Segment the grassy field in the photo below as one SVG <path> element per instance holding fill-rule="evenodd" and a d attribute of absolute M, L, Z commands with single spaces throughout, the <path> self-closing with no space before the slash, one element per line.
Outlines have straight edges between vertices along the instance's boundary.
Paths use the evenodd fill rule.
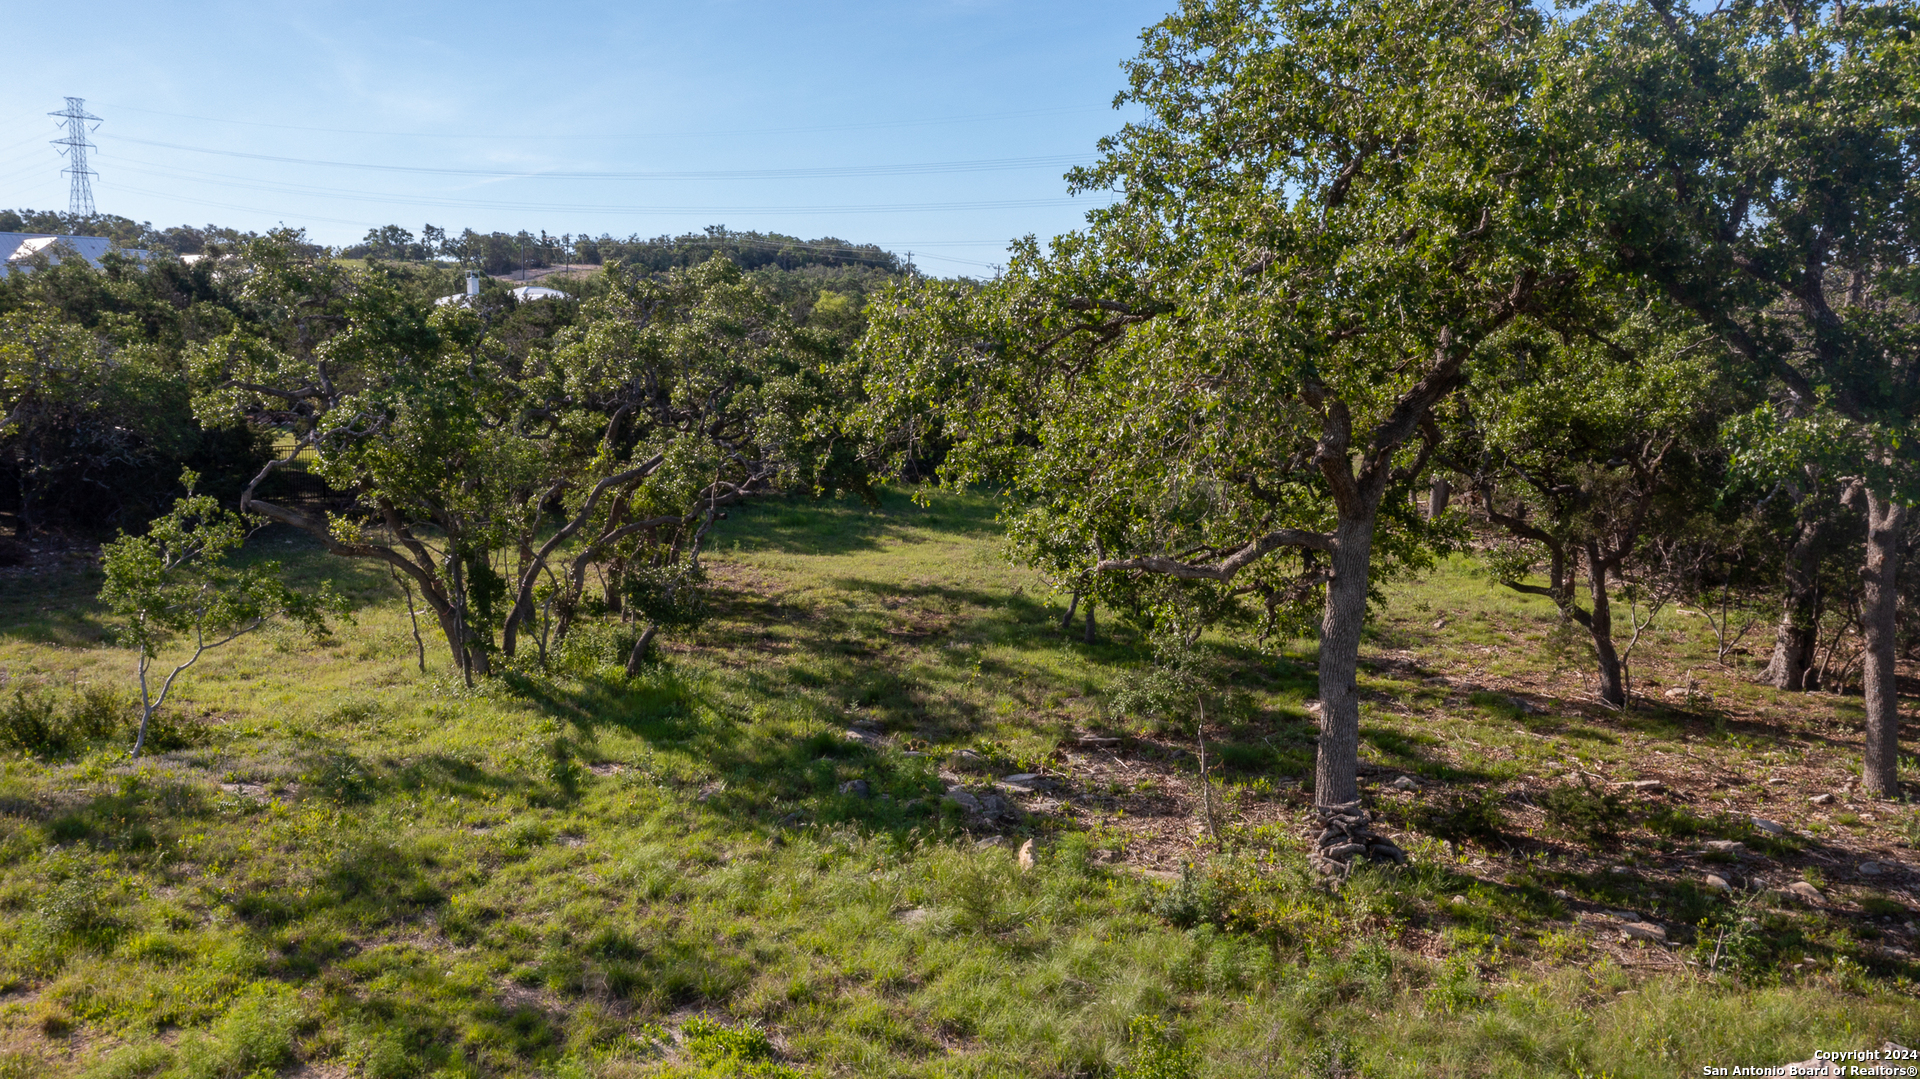
<path fill-rule="evenodd" d="M 1913 948 L 1920 816 L 1858 794 L 1858 698 L 1779 695 L 1718 664 L 1702 618 L 1670 611 L 1635 654 L 1639 708 L 1618 714 L 1592 706 L 1578 658 L 1544 603 L 1503 592 L 1467 557 L 1398 583 L 1364 650 L 1363 779 L 1384 827 L 1415 861 L 1328 889 L 1305 868 L 1314 689 L 1312 642 L 1205 641 L 1219 681 L 1202 752 L 1191 717 L 1142 706 L 1149 652 L 1136 629 L 1101 614 L 1098 644 L 1058 630 L 1063 603 L 1002 557 L 990 501 L 945 493 L 918 507 L 894 493 L 877 514 L 852 504 L 767 503 L 733 515 L 712 558 L 718 617 L 635 680 L 621 674 L 623 627 L 588 626 L 558 654 L 467 690 L 430 634 L 422 673 L 405 606 L 385 576 L 269 530 L 254 547 L 353 596 L 355 619 L 323 643 L 268 630 L 211 655 L 185 679 L 156 756 L 129 764 L 120 740 L 133 658 L 108 644 L 90 569 L 47 564 L 0 581 L 0 729 L 39 731 L 41 752 L 11 751 L 0 765 L 0 1076 L 1116 1076 L 1670 1076 L 1920 1040 Z M 1656 927 L 1666 942 L 1622 935 L 1626 924 Z"/>

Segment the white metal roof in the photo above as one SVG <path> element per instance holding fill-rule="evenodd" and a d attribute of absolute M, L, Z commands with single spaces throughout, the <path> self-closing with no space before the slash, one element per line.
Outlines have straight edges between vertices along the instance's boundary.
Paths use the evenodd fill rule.
<path fill-rule="evenodd" d="M 97 268 L 102 265 L 102 260 L 112 247 L 112 240 L 102 237 L 66 236 L 61 235 L 0 232 L 0 277 L 17 268 L 24 272 L 27 268 L 24 264 L 37 254 L 45 253 L 50 262 L 58 263 L 64 250 L 71 250 Z M 139 249 L 123 249 L 122 253 L 144 260 L 150 257 L 149 252 Z"/>

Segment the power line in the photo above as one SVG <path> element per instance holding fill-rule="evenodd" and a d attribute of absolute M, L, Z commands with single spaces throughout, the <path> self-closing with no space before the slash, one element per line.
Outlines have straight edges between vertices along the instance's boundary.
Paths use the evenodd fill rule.
<path fill-rule="evenodd" d="M 120 142 L 219 156 L 310 166 L 418 174 L 449 175 L 496 179 L 676 180 L 774 179 L 779 180 L 994 171 L 1091 163 L 1082 155 L 1058 155 L 1015 158 L 786 169 L 716 170 L 617 172 L 506 171 L 486 169 L 393 165 L 365 162 L 348 162 L 278 156 L 192 146 L 121 136 Z"/>
<path fill-rule="evenodd" d="M 693 214 L 742 213 L 839 214 L 921 212 L 1035 208 L 1072 205 L 1094 205 L 1083 196 L 917 203 L 876 203 L 774 206 L 747 204 L 717 205 L 693 205 L 581 204 L 461 199 L 438 196 L 391 194 L 265 181 L 237 181 L 199 172 L 122 159 L 124 170 L 165 179 L 186 177 L 197 183 L 256 191 L 313 196 L 348 201 L 449 209 L 510 210 L 558 214 L 607 214 L 618 215 L 672 213 Z"/>
<path fill-rule="evenodd" d="M 753 129 L 615 134 L 596 132 L 582 135 L 418 132 L 406 132 L 302 126 L 218 118 L 156 110 L 127 105 L 111 105 L 112 108 L 201 121 L 280 130 L 406 138 L 553 140 L 659 139 L 732 137 L 911 127 L 987 121 L 1026 116 L 1109 110 L 1109 105 L 1078 105 L 912 119 Z"/>
<path fill-rule="evenodd" d="M 88 148 L 97 149 L 86 137 L 90 130 L 95 130 L 103 119 L 86 113 L 83 98 L 68 96 L 66 110 L 47 114 L 60 118 L 67 130 L 66 138 L 51 141 L 53 145 L 64 147 L 61 152 L 70 159 L 68 167 L 62 171 L 71 177 L 70 200 L 70 214 L 93 216 L 96 211 L 89 181 L 98 175 L 89 169 L 86 155 Z M 95 126 L 91 129 L 86 126 L 90 120 Z"/>

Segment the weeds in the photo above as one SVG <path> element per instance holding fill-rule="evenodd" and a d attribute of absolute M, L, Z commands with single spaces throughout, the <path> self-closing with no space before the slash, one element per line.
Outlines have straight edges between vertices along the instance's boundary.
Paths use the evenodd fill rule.
<path fill-rule="evenodd" d="M 1445 839 L 1491 839 L 1497 837 L 1506 825 L 1498 791 L 1454 788 L 1424 797 L 1412 813 L 1412 821 L 1423 832 Z"/>
<path fill-rule="evenodd" d="M 711 1076 L 715 1079 L 800 1079 L 792 1069 L 774 1063 L 775 1050 L 765 1031 L 755 1024 L 728 1027 L 702 1017 L 694 1017 L 681 1026 L 681 1034 L 686 1051 L 702 1068 L 701 1076 Z M 696 1079 L 696 1075 L 688 1075 L 686 1079 Z"/>
<path fill-rule="evenodd" d="M 1447 1014 L 1457 1013 L 1477 1007 L 1484 1000 L 1484 989 L 1477 963 L 1471 954 L 1456 953 L 1441 963 L 1426 994 L 1428 1008 Z"/>
<path fill-rule="evenodd" d="M 1137 1016 L 1128 1023 L 1129 1060 L 1114 1072 L 1115 1079 L 1192 1079 L 1197 1062 L 1192 1052 L 1180 1044 L 1171 1028 L 1160 1018 L 1153 1016 Z"/>
<path fill-rule="evenodd" d="M 1595 792 L 1588 784 L 1558 786 L 1545 791 L 1539 799 L 1549 825 L 1568 835 L 1590 842 L 1601 842 L 1613 839 L 1628 822 L 1625 802 L 1616 794 Z"/>

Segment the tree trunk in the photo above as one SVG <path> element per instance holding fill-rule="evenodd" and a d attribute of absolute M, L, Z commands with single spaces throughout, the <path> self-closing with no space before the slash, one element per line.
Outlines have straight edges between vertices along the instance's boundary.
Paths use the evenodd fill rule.
<path fill-rule="evenodd" d="M 652 641 L 656 634 L 658 628 L 656 623 L 650 623 L 636 642 L 626 662 L 625 671 L 629 677 L 636 676 L 650 655 Z"/>
<path fill-rule="evenodd" d="M 611 559 L 603 568 L 603 602 L 607 613 L 619 613 L 622 609 L 622 587 L 627 558 L 622 556 Z"/>
<path fill-rule="evenodd" d="M 1591 611 L 1586 623 L 1595 647 L 1598 663 L 1598 696 L 1603 703 L 1616 707 L 1624 707 L 1627 703 L 1622 666 L 1613 642 L 1610 601 L 1607 584 L 1609 565 L 1601 556 L 1597 542 L 1586 543 Z"/>
<path fill-rule="evenodd" d="M 1097 643 L 1095 615 L 1095 603 L 1092 597 L 1088 596 L 1085 601 L 1085 622 L 1084 643 L 1091 645 Z"/>
<path fill-rule="evenodd" d="M 1079 604 L 1081 600 L 1081 593 L 1075 592 L 1072 596 L 1068 607 L 1063 617 L 1060 628 L 1062 632 L 1070 630 Z"/>
<path fill-rule="evenodd" d="M 477 642 L 457 610 L 449 607 L 435 612 L 449 647 L 450 655 L 456 669 L 484 676 L 490 672 L 486 649 Z"/>
<path fill-rule="evenodd" d="M 1364 518 L 1341 518 L 1335 530 L 1331 560 L 1331 575 L 1327 583 L 1319 652 L 1319 693 L 1322 707 L 1315 777 L 1315 805 L 1323 806 L 1344 805 L 1357 799 L 1359 701 L 1357 689 L 1358 650 L 1366 611 L 1372 541 L 1377 512 L 1368 512 Z"/>
<path fill-rule="evenodd" d="M 1861 621 L 1865 638 L 1864 681 L 1866 724 L 1863 781 L 1868 792 L 1878 798 L 1895 798 L 1899 791 L 1898 771 L 1900 719 L 1896 669 L 1898 570 L 1906 507 L 1870 489 L 1866 491 L 1867 525 Z"/>
<path fill-rule="evenodd" d="M 516 655 L 519 628 L 524 621 L 533 615 L 532 588 L 516 587 L 511 597 L 512 605 L 502 627 L 501 650 L 503 655 L 510 658 Z M 522 535 L 518 543 L 518 565 L 514 578 L 515 582 L 529 580 L 534 570 L 535 554 L 527 537 Z"/>
<path fill-rule="evenodd" d="M 1428 521 L 1435 520 L 1446 511 L 1450 500 L 1451 488 L 1448 480 L 1436 474 L 1431 480 L 1426 515 Z"/>
<path fill-rule="evenodd" d="M 1816 688 L 1809 680 L 1817 642 L 1821 603 L 1818 550 L 1820 524 L 1814 499 L 1810 496 L 1803 500 L 1785 567 L 1785 600 L 1771 659 L 1762 676 L 1762 681 L 1778 689 L 1798 692 Z"/>

